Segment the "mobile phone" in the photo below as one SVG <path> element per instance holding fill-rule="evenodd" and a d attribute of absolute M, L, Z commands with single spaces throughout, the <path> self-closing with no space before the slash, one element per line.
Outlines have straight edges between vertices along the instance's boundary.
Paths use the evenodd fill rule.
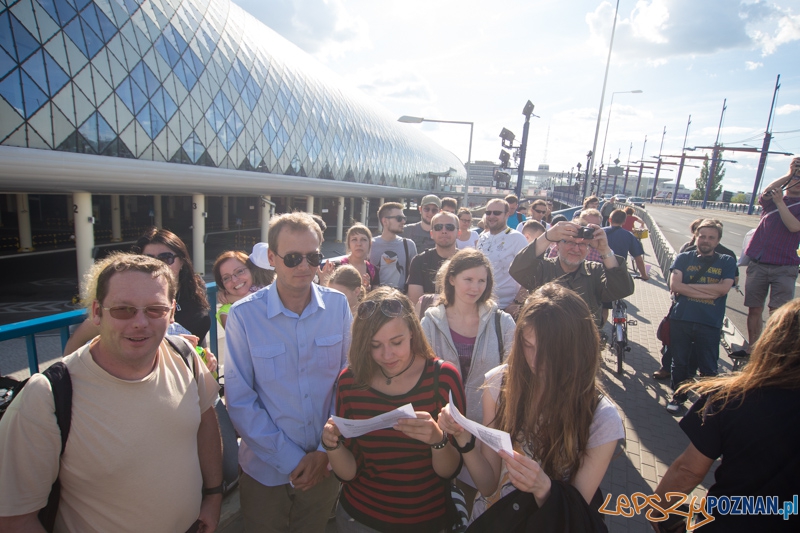
<path fill-rule="evenodd" d="M 578 231 L 576 238 L 588 239 L 589 240 L 593 239 L 594 235 L 594 229 L 589 227 L 581 227 Z"/>

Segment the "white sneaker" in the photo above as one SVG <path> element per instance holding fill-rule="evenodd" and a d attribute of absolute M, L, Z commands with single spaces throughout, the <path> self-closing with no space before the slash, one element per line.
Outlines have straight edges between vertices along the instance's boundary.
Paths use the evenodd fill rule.
<path fill-rule="evenodd" d="M 682 408 L 682 403 L 680 403 L 674 399 L 673 399 L 668 402 L 666 409 L 667 411 L 672 414 L 676 414 L 680 412 Z"/>

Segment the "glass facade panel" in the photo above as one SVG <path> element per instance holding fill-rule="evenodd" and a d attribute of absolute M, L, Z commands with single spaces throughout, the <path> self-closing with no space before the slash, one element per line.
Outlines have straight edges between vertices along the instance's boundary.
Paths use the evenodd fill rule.
<path fill-rule="evenodd" d="M 1 130 L 0 144 L 42 149 L 41 139 L 28 139 L 18 131 L 35 131 L 56 143 L 55 149 L 130 158 L 171 161 L 176 164 L 202 165 L 364 183 L 381 183 L 406 188 L 429 189 L 435 173 L 441 186 L 461 183 L 465 174 L 462 162 L 414 128 L 396 123 L 395 118 L 351 89 L 336 84 L 328 72 L 312 61 L 298 62 L 296 48 L 228 0 L 19 0 L 0 4 L 0 97 L 27 127 Z M 52 113 L 52 132 L 42 126 L 48 122 L 42 113 Z"/>

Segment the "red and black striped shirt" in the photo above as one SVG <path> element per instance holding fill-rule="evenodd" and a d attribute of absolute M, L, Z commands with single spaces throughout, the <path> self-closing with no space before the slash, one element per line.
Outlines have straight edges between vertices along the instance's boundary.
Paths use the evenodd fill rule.
<path fill-rule="evenodd" d="M 344 481 L 340 502 L 350 516 L 365 525 L 384 533 L 424 533 L 441 531 L 445 526 L 445 500 L 444 483 L 432 467 L 432 450 L 430 445 L 411 438 L 399 431 L 390 428 L 372 432 L 359 437 L 345 440 L 344 444 L 354 455 L 357 466 L 356 476 L 351 481 Z M 440 410 L 448 401 L 450 390 L 456 405 L 461 412 L 466 412 L 465 397 L 459 373 L 451 363 L 442 362 L 439 375 L 439 395 L 434 394 L 435 370 L 434 360 L 429 360 L 416 385 L 406 394 L 390 396 L 370 388 L 358 389 L 349 368 L 345 369 L 339 378 L 336 405 L 336 416 L 351 419 L 367 419 L 393 410 L 411 402 L 415 411 L 427 411 L 436 420 Z"/>

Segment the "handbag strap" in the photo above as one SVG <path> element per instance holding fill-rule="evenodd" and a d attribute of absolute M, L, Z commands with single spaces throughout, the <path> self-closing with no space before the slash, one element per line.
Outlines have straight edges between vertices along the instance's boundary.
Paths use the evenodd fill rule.
<path fill-rule="evenodd" d="M 504 355 L 504 340 L 502 335 L 501 326 L 501 310 L 497 308 L 494 319 L 496 335 L 497 336 L 499 364 L 502 364 L 503 359 Z"/>

